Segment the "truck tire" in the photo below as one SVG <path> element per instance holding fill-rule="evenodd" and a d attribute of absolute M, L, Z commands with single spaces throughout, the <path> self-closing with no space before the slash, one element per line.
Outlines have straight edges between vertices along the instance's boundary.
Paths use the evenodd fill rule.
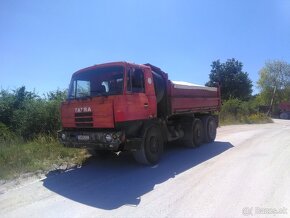
<path fill-rule="evenodd" d="M 182 124 L 184 131 L 184 137 L 180 140 L 178 140 L 186 146 L 192 148 L 197 147 L 203 143 L 204 139 L 204 132 L 203 125 L 200 119 L 196 118 L 191 122 L 186 122 Z"/>
<path fill-rule="evenodd" d="M 204 128 L 204 139 L 205 143 L 209 143 L 214 141 L 216 137 L 217 129 L 217 125 L 215 120 L 214 117 L 210 116 L 206 116 L 202 118 L 202 120 Z"/>
<path fill-rule="evenodd" d="M 133 155 L 136 161 L 139 163 L 147 165 L 153 165 L 158 163 L 160 159 L 163 152 L 163 148 L 164 144 L 160 129 L 157 125 L 153 125 L 147 129 L 143 138 L 141 149 L 133 152 Z"/>
<path fill-rule="evenodd" d="M 195 119 L 193 125 L 193 142 L 195 145 L 196 146 L 200 146 L 204 141 L 204 129 L 202 121 L 199 119 Z"/>

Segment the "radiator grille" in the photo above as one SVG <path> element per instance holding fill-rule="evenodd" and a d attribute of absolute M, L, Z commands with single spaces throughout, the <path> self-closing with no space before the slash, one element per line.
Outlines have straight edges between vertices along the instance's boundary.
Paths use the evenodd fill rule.
<path fill-rule="evenodd" d="M 79 113 L 75 113 L 75 122 L 77 127 L 85 127 L 83 128 L 89 127 L 93 127 L 93 121 L 92 112 L 83 112 Z"/>

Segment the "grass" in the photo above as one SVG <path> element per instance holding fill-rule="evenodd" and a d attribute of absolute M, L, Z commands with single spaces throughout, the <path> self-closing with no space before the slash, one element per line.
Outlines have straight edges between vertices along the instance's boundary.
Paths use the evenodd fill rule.
<path fill-rule="evenodd" d="M 268 116 L 267 115 L 262 113 L 258 113 L 247 115 L 237 115 L 221 113 L 220 116 L 220 123 L 221 125 L 225 125 L 244 124 L 258 124 L 273 123 L 272 119 Z"/>
<path fill-rule="evenodd" d="M 67 148 L 63 147 L 57 140 L 52 137 L 46 136 L 40 136 L 35 139 L 28 142 L 24 142 L 18 139 L 3 142 L 5 141 L 0 142 L 0 179 L 12 179 L 22 174 L 32 172 L 38 171 L 40 170 L 44 172 L 54 169 L 64 164 L 68 166 L 79 165 L 85 160 L 88 155 L 86 151 L 81 149 Z"/>

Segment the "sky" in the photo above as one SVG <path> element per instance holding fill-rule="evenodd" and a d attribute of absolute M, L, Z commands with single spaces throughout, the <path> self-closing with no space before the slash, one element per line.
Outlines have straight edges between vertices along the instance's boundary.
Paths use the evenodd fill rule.
<path fill-rule="evenodd" d="M 231 58 L 235 58 L 243 63 L 243 71 L 248 73 L 254 85 L 254 93 L 259 92 L 255 85 L 259 77 L 258 72 L 268 60 L 283 60 L 290 63 L 290 0 L 151 0 L 24 0 L 0 0 L 0 88 L 4 89 L 13 90 L 23 85 L 30 91 L 34 91 L 40 95 L 47 92 L 67 88 L 73 72 L 86 67 L 102 63 L 116 61 L 126 61 L 139 64 L 150 63 L 159 67 L 168 74 L 171 80 L 185 81 L 203 85 L 208 81 L 212 62 L 219 59 L 222 63 Z"/>

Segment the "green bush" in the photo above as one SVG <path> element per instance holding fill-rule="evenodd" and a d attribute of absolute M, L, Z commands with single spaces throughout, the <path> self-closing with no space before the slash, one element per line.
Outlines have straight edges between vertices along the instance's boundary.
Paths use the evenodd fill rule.
<path fill-rule="evenodd" d="M 6 125 L 0 122 L 0 142 L 4 142 L 5 141 L 7 142 L 15 140 L 16 136 Z"/>
<path fill-rule="evenodd" d="M 238 99 L 230 99 L 226 101 L 224 101 L 221 110 L 220 115 L 220 119 L 221 123 L 225 125 L 230 124 L 249 123 L 247 124 L 256 123 L 263 123 L 272 122 L 272 121 L 269 117 L 262 113 L 259 113 L 259 105 L 258 101 L 254 98 L 248 101 L 242 101 Z"/>
<path fill-rule="evenodd" d="M 47 94 L 41 98 L 33 92 L 27 92 L 24 86 L 13 91 L 1 90 L 0 93 L 0 179 L 13 178 L 21 173 L 32 172 L 39 170 L 50 170 L 54 165 L 58 166 L 63 164 L 70 165 L 79 164 L 84 161 L 87 155 L 86 151 L 81 149 L 76 149 L 66 148 L 57 141 L 56 136 L 56 132 L 61 128 L 60 115 L 60 104 L 65 98 L 67 92 L 58 90 Z"/>
<path fill-rule="evenodd" d="M 66 93 L 65 91 L 56 91 L 48 93 L 44 98 L 41 98 L 33 92 L 29 92 L 25 90 L 25 86 L 10 92 L 6 90 L 1 90 L 0 95 L 0 122 L 7 127 L 10 131 L 26 140 L 31 139 L 35 137 L 40 134 L 47 134 L 56 136 L 56 132 L 60 129 L 61 125 L 60 120 L 60 110 L 59 110 L 61 102 L 65 99 Z"/>

